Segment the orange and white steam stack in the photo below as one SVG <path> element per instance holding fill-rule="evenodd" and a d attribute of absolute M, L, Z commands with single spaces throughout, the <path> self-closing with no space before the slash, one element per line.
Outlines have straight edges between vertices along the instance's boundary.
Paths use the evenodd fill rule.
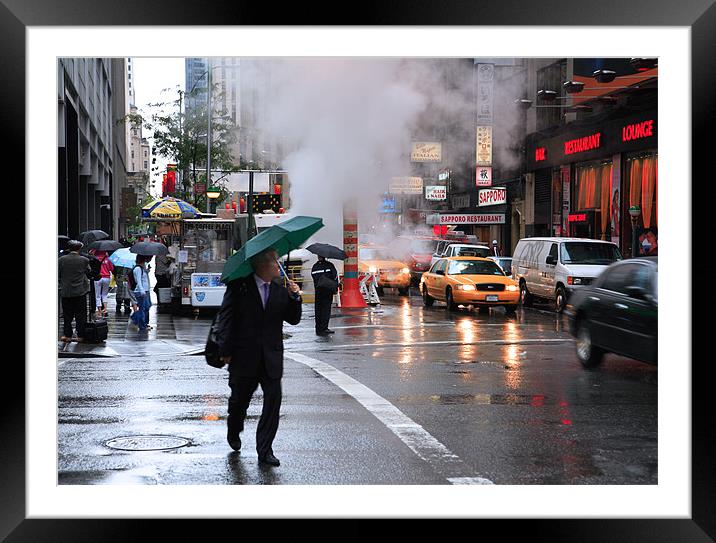
<path fill-rule="evenodd" d="M 344 264 L 343 285 L 340 302 L 342 308 L 366 308 L 367 304 L 360 291 L 358 272 L 358 219 L 357 210 L 354 202 L 346 202 L 343 207 L 344 231 L 344 245 L 343 249 L 347 256 Z"/>

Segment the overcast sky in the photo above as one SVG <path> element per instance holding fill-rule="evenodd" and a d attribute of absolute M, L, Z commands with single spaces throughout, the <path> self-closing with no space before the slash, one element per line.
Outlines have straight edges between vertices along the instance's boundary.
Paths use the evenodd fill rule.
<path fill-rule="evenodd" d="M 153 111 L 147 104 L 170 101 L 177 99 L 177 89 L 183 89 L 185 81 L 185 58 L 150 58 L 134 57 L 132 82 L 135 93 L 135 105 L 144 113 L 150 115 Z M 154 166 L 159 166 L 159 172 L 152 176 L 156 181 L 154 194 L 161 196 L 161 175 L 165 170 L 166 164 L 171 161 L 157 155 L 157 162 Z M 143 136 L 149 140 L 150 144 L 153 144 L 151 132 L 144 130 Z M 172 91 L 161 92 L 168 87 Z"/>

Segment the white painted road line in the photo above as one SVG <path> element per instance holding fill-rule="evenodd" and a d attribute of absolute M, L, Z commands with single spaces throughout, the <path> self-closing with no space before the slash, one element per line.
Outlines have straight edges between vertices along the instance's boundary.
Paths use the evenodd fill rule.
<path fill-rule="evenodd" d="M 564 339 L 526 339 L 504 340 L 478 340 L 468 341 L 456 340 L 434 341 L 418 342 L 420 341 L 406 342 L 393 342 L 330 345 L 322 346 L 317 349 L 315 342 L 310 343 L 312 346 L 311 351 L 329 351 L 339 349 L 345 349 L 369 347 L 374 347 L 378 348 L 385 347 L 415 347 L 445 345 L 511 345 L 534 344 L 551 344 L 558 343 L 573 342 L 574 340 L 569 337 Z M 299 351 L 302 349 L 293 349 Z"/>
<path fill-rule="evenodd" d="M 426 462 L 438 473 L 443 476 L 452 484 L 493 484 L 489 479 L 473 476 L 471 468 L 430 434 L 421 426 L 408 417 L 392 404 L 358 381 L 325 362 L 294 352 L 286 352 L 284 356 L 305 365 L 346 392 L 362 405 L 388 428 L 420 458 Z"/>

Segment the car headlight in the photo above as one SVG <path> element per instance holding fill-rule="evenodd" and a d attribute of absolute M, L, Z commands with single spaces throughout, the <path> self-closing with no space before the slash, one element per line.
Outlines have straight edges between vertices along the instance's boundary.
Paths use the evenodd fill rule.
<path fill-rule="evenodd" d="M 401 268 L 403 269 L 401 270 L 403 274 L 407 274 L 410 273 L 410 269 L 407 267 L 403 267 L 405 268 Z"/>
<path fill-rule="evenodd" d="M 369 268 L 369 272 L 372 273 L 376 273 L 378 272 L 378 268 L 375 266 L 370 266 Z"/>
<path fill-rule="evenodd" d="M 507 285 L 506 290 L 511 292 L 520 291 L 519 286 L 515 285 Z"/>
<path fill-rule="evenodd" d="M 455 286 L 457 290 L 469 291 L 473 291 L 476 289 L 475 285 L 467 284 L 459 284 Z"/>

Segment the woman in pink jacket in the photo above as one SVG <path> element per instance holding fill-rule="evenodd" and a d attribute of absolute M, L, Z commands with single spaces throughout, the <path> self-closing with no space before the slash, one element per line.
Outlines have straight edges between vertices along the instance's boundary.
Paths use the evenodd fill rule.
<path fill-rule="evenodd" d="M 114 267 L 112 263 L 109 259 L 108 253 L 101 251 L 95 251 L 94 254 L 101 262 L 101 266 L 100 271 L 101 279 L 95 282 L 95 292 L 97 312 L 97 317 L 107 316 L 107 300 L 111 275 L 114 271 Z"/>

